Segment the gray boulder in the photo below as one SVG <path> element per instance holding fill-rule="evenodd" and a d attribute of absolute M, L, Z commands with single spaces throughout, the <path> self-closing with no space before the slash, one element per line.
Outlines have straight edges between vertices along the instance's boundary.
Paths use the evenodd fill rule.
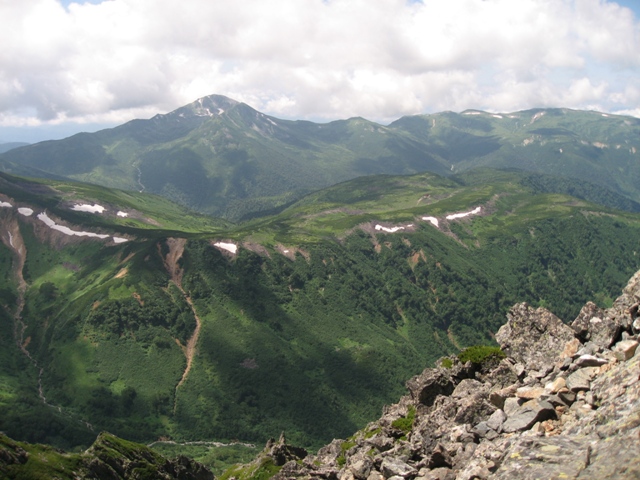
<path fill-rule="evenodd" d="M 383 459 L 381 466 L 381 471 L 385 478 L 389 478 L 395 476 L 403 477 L 403 478 L 416 476 L 417 470 L 412 466 L 408 464 L 400 459 L 395 457 L 391 457 Z"/>
<path fill-rule="evenodd" d="M 504 352 L 515 361 L 526 365 L 528 370 L 544 370 L 548 369 L 550 362 L 554 362 L 563 352 L 567 343 L 575 338 L 574 331 L 566 325 L 556 316 L 544 308 L 535 309 L 524 303 L 520 303 L 511 308 L 507 316 L 507 323 L 500 328 L 496 335 L 496 339 Z"/>
<path fill-rule="evenodd" d="M 555 408 L 549 402 L 542 400 L 532 400 L 522 406 L 511 415 L 507 419 L 503 424 L 502 428 L 505 433 L 510 433 L 530 429 L 535 423 L 552 418 L 556 418 Z"/>
<path fill-rule="evenodd" d="M 607 317 L 605 310 L 598 307 L 592 302 L 588 302 L 581 310 L 579 314 L 571 325 L 578 337 L 583 342 L 591 341 L 604 348 L 609 348 L 615 341 L 621 333 L 622 327 L 610 318 Z"/>
<path fill-rule="evenodd" d="M 588 367 L 577 370 L 568 377 L 566 381 L 567 388 L 571 391 L 576 392 L 581 390 L 585 391 L 590 389 L 590 384 L 591 380 L 597 372 L 597 367 Z"/>

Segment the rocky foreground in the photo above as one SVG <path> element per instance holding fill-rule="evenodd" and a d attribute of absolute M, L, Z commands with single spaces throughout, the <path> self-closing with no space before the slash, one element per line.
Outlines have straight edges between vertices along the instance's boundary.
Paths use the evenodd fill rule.
<path fill-rule="evenodd" d="M 585 306 L 570 327 L 544 308 L 535 309 L 523 303 L 514 306 L 508 314 L 508 322 L 498 331 L 496 338 L 507 358 L 501 359 L 492 354 L 480 362 L 460 362 L 456 356 L 441 360 L 438 368 L 428 369 L 407 382 L 408 393 L 396 404 L 385 408 L 383 416 L 347 440 L 335 440 L 313 455 L 287 445 L 283 440 L 269 443 L 260 457 L 250 465 L 227 472 L 226 478 L 266 477 L 269 471 L 277 479 L 314 478 L 349 480 L 557 479 L 640 479 L 640 352 L 638 348 L 640 291 L 640 275 L 638 271 L 611 308 L 604 311 L 591 302 Z"/>

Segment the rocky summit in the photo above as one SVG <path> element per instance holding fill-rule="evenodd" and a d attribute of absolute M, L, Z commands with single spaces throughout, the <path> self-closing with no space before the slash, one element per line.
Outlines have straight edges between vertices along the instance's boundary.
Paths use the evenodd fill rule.
<path fill-rule="evenodd" d="M 479 356 L 463 363 L 458 356 L 440 359 L 437 368 L 428 369 L 406 382 L 409 393 L 396 404 L 385 407 L 382 417 L 346 440 L 335 440 L 312 455 L 294 455 L 281 444 L 270 443 L 253 466 L 270 464 L 277 479 L 320 478 L 345 480 L 562 479 L 621 479 L 640 478 L 640 352 L 638 348 L 640 292 L 640 275 L 638 271 L 610 309 L 601 309 L 591 302 L 586 305 L 572 324 L 568 326 L 545 308 L 533 308 L 525 303 L 514 305 L 508 315 L 508 322 L 495 334 L 502 352 Z M 246 478 L 245 471 L 237 468 L 229 478 Z"/>

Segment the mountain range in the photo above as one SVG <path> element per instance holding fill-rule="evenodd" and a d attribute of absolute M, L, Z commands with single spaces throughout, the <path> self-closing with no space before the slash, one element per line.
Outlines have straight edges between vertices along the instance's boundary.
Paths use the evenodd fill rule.
<path fill-rule="evenodd" d="M 634 179 L 640 177 L 640 120 L 632 117 L 565 109 L 538 109 L 502 114 L 468 110 L 459 114 L 450 112 L 404 117 L 385 126 L 360 118 L 323 123 L 283 120 L 259 112 L 247 105 L 219 95 L 211 95 L 169 113 L 146 120 L 134 120 L 118 127 L 93 133 L 83 133 L 61 140 L 44 142 L 15 149 L 0 155 L 0 168 L 7 172 L 29 176 L 73 179 L 115 188 L 159 194 L 199 212 L 236 221 L 276 212 L 310 192 L 359 176 L 377 174 L 408 174 L 426 172 L 448 175 L 480 167 L 512 168 L 585 180 L 615 191 L 635 201 L 640 201 L 640 191 Z"/>
<path fill-rule="evenodd" d="M 574 320 L 587 299 L 609 308 L 631 274 L 639 269 L 640 207 L 634 177 L 638 123 L 636 119 L 558 109 L 503 115 L 472 111 L 403 118 L 385 127 L 359 118 L 322 124 L 277 120 L 224 97 L 212 96 L 152 120 L 137 120 L 110 130 L 12 149 L 0 157 L 4 170 L 0 175 L 0 328 L 12 334 L 0 337 L 0 430 L 13 438 L 76 450 L 90 445 L 103 429 L 129 440 L 168 442 L 179 453 L 202 456 L 192 442 L 240 441 L 260 443 L 284 430 L 294 443 L 312 448 L 358 430 L 403 393 L 403 382 L 440 358 L 477 344 L 491 344 L 510 306 L 519 301 L 551 309 L 566 323 Z M 208 464 L 219 469 L 220 454 Z"/>

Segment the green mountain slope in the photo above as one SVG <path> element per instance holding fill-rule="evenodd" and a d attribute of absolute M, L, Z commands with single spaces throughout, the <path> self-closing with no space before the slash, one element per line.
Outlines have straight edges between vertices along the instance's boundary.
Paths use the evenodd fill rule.
<path fill-rule="evenodd" d="M 3 153 L 8 151 L 12 149 L 28 145 L 30 144 L 23 142 L 7 142 L 5 143 L 0 143 L 0 153 Z"/>
<path fill-rule="evenodd" d="M 5 176 L 0 217 L 0 261 L 4 266 L 0 286 L 2 331 L 13 333 L 0 339 L 0 430 L 15 438 L 67 447 L 87 446 L 102 429 L 131 440 L 149 442 L 163 436 L 179 441 L 237 439 L 259 443 L 285 430 L 293 442 L 314 447 L 335 437 L 345 436 L 379 414 L 381 406 L 398 398 L 404 380 L 440 357 L 468 345 L 490 342 L 508 307 L 518 300 L 550 307 L 569 322 L 588 298 L 607 306 L 633 271 L 639 269 L 638 245 L 640 216 L 566 195 L 571 190 L 598 196 L 584 185 L 509 171 L 482 170 L 449 177 L 425 174 L 403 177 L 375 176 L 353 180 L 310 195 L 278 214 L 235 226 L 219 223 L 179 233 L 176 217 L 164 219 L 158 198 L 81 185 L 28 181 Z M 115 215 L 70 211 L 67 205 L 83 203 L 104 205 L 109 213 L 127 207 L 158 223 L 122 224 L 128 220 Z M 106 234 L 108 238 L 80 237 L 52 229 L 37 216 L 46 210 L 49 219 L 72 230 Z M 626 200 L 601 194 L 612 205 Z M 27 217 L 18 208 L 34 210 Z"/>
<path fill-rule="evenodd" d="M 515 168 L 588 181 L 618 192 L 634 201 L 640 201 L 640 192 L 634 179 L 640 175 L 640 141 L 640 119 L 564 109 L 542 109 L 503 114 L 472 111 L 403 117 L 386 127 L 358 117 L 321 124 L 311 122 L 283 120 L 263 114 L 246 105 L 222 96 L 212 95 L 169 113 L 146 120 L 134 120 L 118 127 L 90 134 L 84 133 L 61 140 L 44 142 L 15 149 L 0 155 L 0 169 L 15 174 L 35 176 L 60 176 L 115 188 L 159 194 L 199 212 L 239 220 L 278 212 L 309 192 L 364 175 L 430 172 L 443 175 L 481 167 Z"/>
<path fill-rule="evenodd" d="M 92 134 L 79 134 L 63 140 L 44 142 L 6 153 L 2 158 L 15 164 L 41 169 L 49 173 L 112 187 L 157 193 L 201 212 L 236 219 L 281 206 L 306 193 L 350 178 L 375 173 L 413 173 L 426 170 L 445 172 L 446 168 L 425 152 L 422 145 L 372 122 L 357 118 L 325 124 L 286 121 L 267 116 L 245 105 L 221 96 L 209 96 L 166 115 L 159 115 L 149 120 L 135 120 L 124 125 Z"/>
<path fill-rule="evenodd" d="M 633 179 L 640 175 L 639 164 L 640 146 L 638 140 L 640 129 L 640 120 L 633 117 L 618 116 L 589 111 L 579 111 L 567 109 L 536 109 L 505 114 L 494 114 L 472 110 L 457 114 L 449 112 L 431 115 L 405 117 L 391 124 L 388 128 L 405 131 L 424 142 L 434 147 L 434 152 L 452 164 L 454 171 L 462 171 L 482 166 L 497 168 L 514 168 L 589 181 L 618 192 L 636 201 L 640 200 L 640 193 Z"/>

